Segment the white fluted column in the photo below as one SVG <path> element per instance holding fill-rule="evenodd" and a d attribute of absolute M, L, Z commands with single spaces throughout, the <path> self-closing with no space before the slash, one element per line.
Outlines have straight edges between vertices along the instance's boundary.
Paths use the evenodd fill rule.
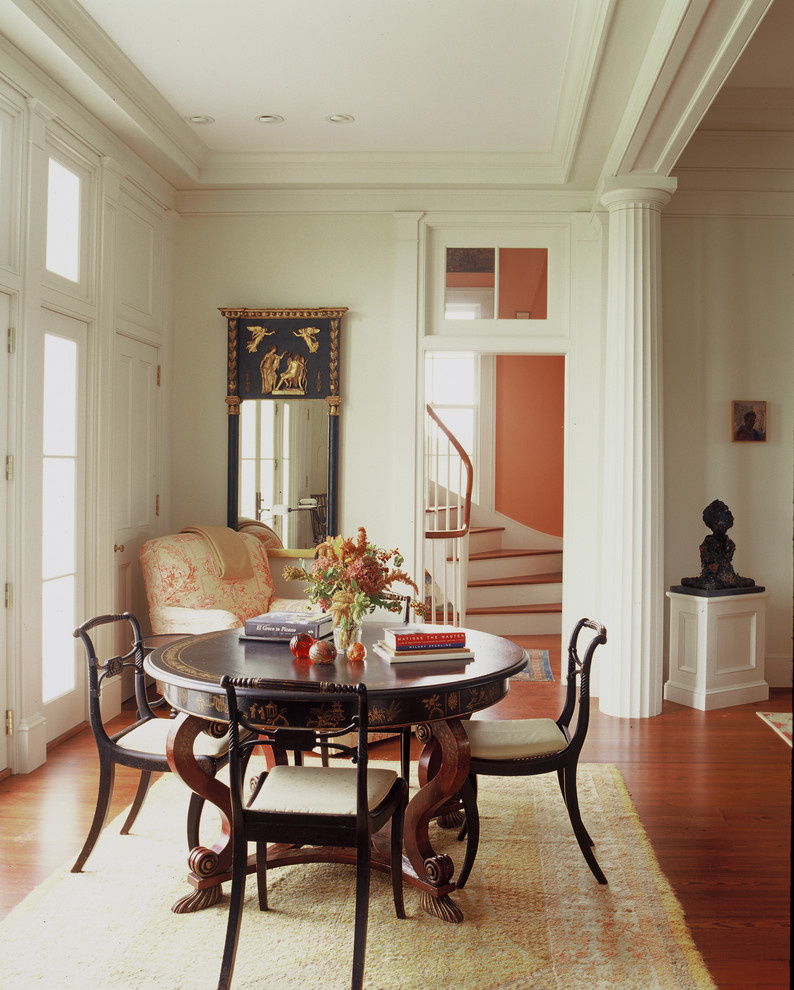
<path fill-rule="evenodd" d="M 661 713 L 663 693 L 663 631 L 664 609 L 663 566 L 663 478 L 660 283 L 661 211 L 675 190 L 675 180 L 658 179 L 659 186 L 638 188 L 614 187 L 603 193 L 600 200 L 609 212 L 608 245 L 604 496 L 602 560 L 603 564 L 602 613 L 609 637 L 599 678 L 601 711 L 620 717 L 647 717 Z"/>

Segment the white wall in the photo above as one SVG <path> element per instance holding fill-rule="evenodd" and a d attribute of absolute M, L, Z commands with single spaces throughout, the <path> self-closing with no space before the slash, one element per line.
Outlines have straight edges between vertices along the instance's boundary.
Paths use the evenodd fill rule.
<path fill-rule="evenodd" d="M 699 545 L 708 531 L 701 519 L 703 508 L 716 498 L 727 503 L 736 521 L 730 534 L 737 547 L 733 563 L 737 572 L 767 587 L 766 676 L 771 685 L 791 684 L 792 580 L 791 556 L 793 471 L 792 450 L 794 355 L 794 284 L 794 220 L 764 217 L 668 215 L 663 219 L 663 289 L 665 413 L 665 582 L 668 586 L 700 572 Z M 731 401 L 737 399 L 765 400 L 768 404 L 768 435 L 766 443 L 732 443 Z M 675 198 L 667 213 L 676 212 Z"/>

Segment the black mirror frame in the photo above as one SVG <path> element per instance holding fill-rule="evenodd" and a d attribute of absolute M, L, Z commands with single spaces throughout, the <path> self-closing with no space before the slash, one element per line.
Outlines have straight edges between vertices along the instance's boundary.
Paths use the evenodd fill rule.
<path fill-rule="evenodd" d="M 240 321 L 254 320 L 279 321 L 278 330 L 266 338 L 274 344 L 282 336 L 285 343 L 294 344 L 288 337 L 295 330 L 305 329 L 307 319 L 328 332 L 328 345 L 321 354 L 311 355 L 309 359 L 311 373 L 319 372 L 317 395 L 300 394 L 299 398 L 324 398 L 328 405 L 329 424 L 328 433 L 328 488 L 327 531 L 330 536 L 337 532 L 338 506 L 339 413 L 341 403 L 339 380 L 340 331 L 342 318 L 348 310 L 339 308 L 272 309 L 220 308 L 220 313 L 227 319 L 228 335 L 227 364 L 227 392 L 226 396 L 228 431 L 227 486 L 227 527 L 236 530 L 238 525 L 239 505 L 239 477 L 240 403 L 247 398 L 267 399 L 268 394 L 246 395 L 240 388 L 241 368 L 246 359 L 246 352 L 255 353 L 240 337 L 247 325 Z M 274 397 L 289 398 L 283 392 Z"/>

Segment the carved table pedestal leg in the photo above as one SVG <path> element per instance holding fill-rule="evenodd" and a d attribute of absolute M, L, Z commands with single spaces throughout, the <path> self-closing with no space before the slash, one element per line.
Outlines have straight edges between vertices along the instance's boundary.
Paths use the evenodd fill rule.
<path fill-rule="evenodd" d="M 203 770 L 194 755 L 193 743 L 203 730 L 226 732 L 226 727 L 216 723 L 210 723 L 191 715 L 171 729 L 167 744 L 167 759 L 172 771 L 192 790 L 217 807 L 221 816 L 221 833 L 210 849 L 198 845 L 190 851 L 188 858 L 189 873 L 187 879 L 195 889 L 180 899 L 172 906 L 173 913 L 191 913 L 217 903 L 222 897 L 221 881 L 229 879 L 232 859 L 231 834 L 231 807 L 228 787 Z"/>
<path fill-rule="evenodd" d="M 454 865 L 450 856 L 436 853 L 429 839 L 428 828 L 430 822 L 445 805 L 451 805 L 467 776 L 470 763 L 470 754 L 468 738 L 458 719 L 419 724 L 416 728 L 416 736 L 425 747 L 420 760 L 420 791 L 409 801 L 405 818 L 405 845 L 407 857 L 415 873 L 421 890 L 421 907 L 428 913 L 454 924 L 463 921 L 463 913 L 449 895 L 456 889 L 452 878 Z"/>

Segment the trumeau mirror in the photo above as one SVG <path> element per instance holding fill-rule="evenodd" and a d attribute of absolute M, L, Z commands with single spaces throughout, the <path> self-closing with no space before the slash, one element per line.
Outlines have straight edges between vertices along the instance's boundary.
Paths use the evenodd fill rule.
<path fill-rule="evenodd" d="M 338 530 L 339 366 L 341 321 L 348 308 L 267 309 L 221 308 L 228 325 L 227 378 L 228 448 L 227 483 L 227 526 L 237 530 L 242 519 L 256 520 L 274 529 L 286 548 L 308 548 Z"/>

